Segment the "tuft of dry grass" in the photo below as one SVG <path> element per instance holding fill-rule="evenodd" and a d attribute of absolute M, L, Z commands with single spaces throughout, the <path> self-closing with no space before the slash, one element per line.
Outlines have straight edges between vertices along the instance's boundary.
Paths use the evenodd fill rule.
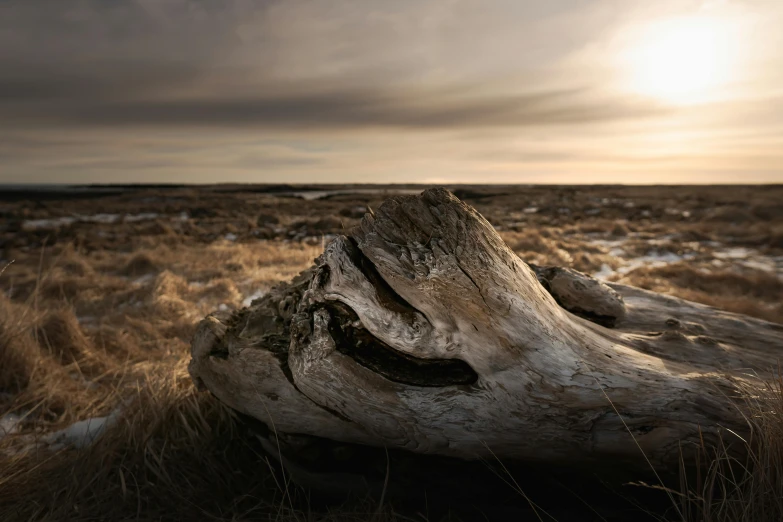
<path fill-rule="evenodd" d="M 783 519 L 783 374 L 779 373 L 760 387 L 741 383 L 738 390 L 747 407 L 747 421 L 752 434 L 746 441 L 731 433 L 732 441 L 723 441 L 717 448 L 705 449 L 706 472 L 698 478 L 692 490 L 686 490 L 686 498 L 689 508 L 689 520 L 711 522 L 765 522 Z M 733 457 L 728 447 L 732 443 L 741 443 L 747 447 L 747 457 L 743 461 Z"/>
<path fill-rule="evenodd" d="M 643 267 L 635 270 L 618 281 L 661 293 L 665 293 L 688 300 L 706 304 L 729 311 L 753 316 L 772 321 L 783 322 L 783 281 L 773 273 L 756 270 L 747 270 L 742 273 L 730 270 L 708 271 L 701 271 L 685 263 L 677 263 L 661 267 Z"/>
<path fill-rule="evenodd" d="M 154 259 L 147 252 L 138 252 L 129 259 L 122 268 L 120 272 L 123 275 L 132 277 L 159 272 L 160 269 Z"/>
<path fill-rule="evenodd" d="M 762 384 L 751 384 L 751 381 L 737 382 L 737 392 L 745 405 L 740 405 L 749 427 L 750 436 L 746 439 L 728 430 L 722 434 L 717 444 L 712 446 L 702 445 L 692 466 L 688 467 L 682 461 L 679 489 L 656 486 L 674 496 L 672 509 L 678 515 L 662 518 L 667 521 L 676 520 L 683 522 L 766 522 L 783 520 L 783 374 L 779 369 L 775 376 Z M 738 452 L 732 450 L 733 445 L 741 445 L 744 451 Z M 638 484 L 649 488 L 648 484 Z"/>

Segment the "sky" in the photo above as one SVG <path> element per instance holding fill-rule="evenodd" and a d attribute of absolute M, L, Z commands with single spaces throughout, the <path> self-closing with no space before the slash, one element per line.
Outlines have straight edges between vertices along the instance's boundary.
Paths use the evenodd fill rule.
<path fill-rule="evenodd" d="M 537 0 L 0 0 L 0 183 L 314 183 L 783 183 L 783 2 L 779 0 Z"/>

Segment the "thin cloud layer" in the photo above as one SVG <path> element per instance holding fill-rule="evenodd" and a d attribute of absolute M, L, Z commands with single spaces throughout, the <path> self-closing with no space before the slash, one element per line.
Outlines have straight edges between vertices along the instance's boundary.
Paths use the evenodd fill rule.
<path fill-rule="evenodd" d="M 62 82 L 43 79 L 20 79 L 0 80 L 0 120 L 21 125 L 88 126 L 190 126 L 230 128 L 248 127 L 290 129 L 350 130 L 370 127 L 389 128 L 437 129 L 572 124 L 577 125 L 654 115 L 662 111 L 653 105 L 598 98 L 581 91 L 554 91 L 512 95 L 477 93 L 470 90 L 426 91 L 405 91 L 339 90 L 290 93 L 282 89 L 251 97 L 223 94 L 195 96 L 171 91 L 170 86 L 186 84 L 182 76 L 147 70 L 147 76 L 130 78 L 123 74 L 104 79 L 63 77 Z"/>
<path fill-rule="evenodd" d="M 200 181 L 230 177 L 244 181 L 306 180 L 333 181 L 416 181 L 425 172 L 437 179 L 475 175 L 483 181 L 524 181 L 543 172 L 577 173 L 580 168 L 628 172 L 649 170 L 639 158 L 683 172 L 736 171 L 743 158 L 765 177 L 779 175 L 782 154 L 769 146 L 783 135 L 777 117 L 783 106 L 775 87 L 783 77 L 783 51 L 757 45 L 743 80 L 715 101 L 692 107 L 678 106 L 623 90 L 615 59 L 621 35 L 636 34 L 635 25 L 647 20 L 720 10 L 757 24 L 748 41 L 782 43 L 774 28 L 783 18 L 783 7 L 755 0 L 727 2 L 679 1 L 557 0 L 551 2 L 447 0 L 432 1 L 268 0 L 0 0 L 0 181 L 100 181 L 117 176 L 126 180 L 147 178 Z M 726 147 L 732 136 L 742 136 L 742 147 Z"/>

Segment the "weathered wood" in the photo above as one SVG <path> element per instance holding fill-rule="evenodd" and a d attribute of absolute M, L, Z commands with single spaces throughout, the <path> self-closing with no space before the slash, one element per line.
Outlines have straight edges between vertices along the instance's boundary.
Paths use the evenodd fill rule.
<path fill-rule="evenodd" d="M 190 371 L 195 381 L 231 407 L 266 424 L 282 440 L 298 433 L 337 441 L 469 459 L 493 457 L 531 461 L 596 462 L 607 458 L 647 467 L 639 448 L 655 466 L 675 464 L 682 448 L 710 441 L 722 426 L 742 433 L 747 426 L 734 396 L 736 380 L 755 379 L 751 371 L 767 372 L 783 354 L 783 326 L 618 284 L 607 285 L 570 269 L 530 267 L 511 251 L 482 216 L 445 190 L 433 189 L 419 196 L 392 197 L 348 235 L 333 239 L 313 268 L 238 312 L 211 315 L 201 322 L 193 341 Z"/>

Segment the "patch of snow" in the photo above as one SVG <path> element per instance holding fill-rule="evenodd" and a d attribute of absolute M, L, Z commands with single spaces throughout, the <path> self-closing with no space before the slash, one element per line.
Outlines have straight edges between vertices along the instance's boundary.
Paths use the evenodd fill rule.
<path fill-rule="evenodd" d="M 635 207 L 635 203 L 632 201 L 628 201 L 623 204 L 624 209 L 625 208 L 633 208 Z"/>
<path fill-rule="evenodd" d="M 770 272 L 775 272 L 777 269 L 776 263 L 771 259 L 764 256 L 754 259 L 747 259 L 740 262 L 743 266 L 754 269 Z"/>
<path fill-rule="evenodd" d="M 669 264 L 692 259 L 697 256 L 693 253 L 688 253 L 681 255 L 666 251 L 651 251 L 646 255 L 634 258 L 627 258 L 623 257 L 628 254 L 623 248 L 624 243 L 626 243 L 626 239 L 615 240 L 595 239 L 590 242 L 608 249 L 608 254 L 620 260 L 624 264 L 615 270 L 611 269 L 608 265 L 603 264 L 598 272 L 594 273 L 593 276 L 600 279 L 605 279 L 616 274 L 626 274 L 640 267 L 660 267 Z M 668 238 L 662 238 L 656 242 L 668 241 Z"/>
<path fill-rule="evenodd" d="M 595 239 L 590 242 L 592 243 L 601 246 L 609 248 L 613 248 L 620 247 L 625 244 L 627 240 L 625 239 L 610 240 L 604 239 Z"/>
<path fill-rule="evenodd" d="M 66 216 L 55 218 L 47 219 L 27 220 L 22 223 L 22 229 L 26 231 L 44 230 L 53 229 L 65 226 L 70 226 L 77 222 L 84 223 L 112 224 L 120 222 L 121 218 L 124 222 L 128 223 L 154 219 L 158 217 L 157 213 L 126 214 L 123 218 L 118 214 L 99 213 L 94 215 L 86 215 Z"/>
<path fill-rule="evenodd" d="M 747 248 L 741 247 L 733 247 L 735 248 L 730 248 L 723 251 L 718 251 L 713 253 L 714 256 L 721 259 L 745 259 L 752 255 L 753 251 Z"/>
<path fill-rule="evenodd" d="M 72 446 L 78 448 L 83 448 L 92 444 L 105 432 L 106 428 L 115 423 L 120 412 L 116 411 L 105 417 L 97 417 L 79 421 L 63 429 L 45 436 L 41 439 L 50 445 L 51 449 L 61 449 L 67 446 Z"/>
<path fill-rule="evenodd" d="M 666 234 L 659 237 L 646 240 L 649 245 L 661 245 L 669 243 L 677 237 L 675 234 Z"/>
<path fill-rule="evenodd" d="M 237 237 L 235 234 L 231 233 L 227 233 L 224 237 L 227 241 L 236 241 Z"/>
<path fill-rule="evenodd" d="M 416 195 L 420 193 L 421 189 L 356 189 L 350 190 L 323 190 L 284 192 L 277 193 L 276 196 L 291 196 L 300 197 L 306 200 L 311 200 L 322 199 L 328 196 L 355 194 L 395 194 L 406 195 L 404 194 Z"/>
<path fill-rule="evenodd" d="M 685 218 L 687 218 L 691 216 L 691 212 L 686 210 L 684 211 L 679 209 L 671 208 L 667 208 L 664 210 L 665 214 L 675 216 L 681 216 Z"/>
<path fill-rule="evenodd" d="M 592 274 L 595 278 L 604 280 L 607 279 L 616 273 L 610 266 L 606 264 L 602 264 L 600 270 Z"/>
<path fill-rule="evenodd" d="M 712 260 L 713 265 L 720 266 L 726 263 L 732 263 L 754 269 L 781 274 L 783 274 L 783 257 L 777 257 L 762 255 L 754 249 L 743 247 L 732 247 L 726 249 L 714 251 L 713 256 L 718 259 Z"/>
<path fill-rule="evenodd" d="M 83 219 L 83 220 L 91 222 L 107 224 L 111 224 L 117 222 L 120 217 L 118 214 L 108 214 L 102 213 L 91 216 L 87 219 Z"/>
<path fill-rule="evenodd" d="M 523 212 L 526 214 L 533 214 L 538 212 L 539 208 L 534 206 L 532 206 L 524 209 Z"/>
<path fill-rule="evenodd" d="M 225 303 L 221 303 L 220 305 L 219 303 L 218 310 L 221 311 L 229 311 L 229 307 Z"/>
<path fill-rule="evenodd" d="M 156 275 L 152 274 L 146 274 L 144 275 L 139 277 L 134 280 L 133 279 L 133 283 L 140 284 L 145 284 L 152 281 L 156 279 Z"/>
<path fill-rule="evenodd" d="M 188 213 L 184 211 L 180 213 L 175 219 L 181 222 L 185 222 L 189 220 L 190 218 Z"/>
<path fill-rule="evenodd" d="M 0 439 L 6 436 L 17 432 L 22 419 L 21 417 L 13 413 L 9 413 L 0 418 Z"/>
<path fill-rule="evenodd" d="M 265 291 L 256 291 L 256 292 L 249 296 L 244 299 L 243 298 L 242 305 L 244 307 L 249 307 L 251 304 L 253 300 L 263 297 L 266 293 Z"/>
<path fill-rule="evenodd" d="M 141 213 L 137 214 L 126 214 L 123 219 L 125 223 L 130 223 L 143 221 L 148 220 L 156 219 L 159 215 L 158 213 Z"/>
<path fill-rule="evenodd" d="M 61 217 L 59 218 L 31 220 L 27 220 L 22 223 L 22 230 L 27 231 L 44 230 L 57 228 L 61 226 L 69 226 L 76 222 L 78 218 L 72 217 Z"/>
<path fill-rule="evenodd" d="M 647 255 L 628 260 L 628 262 L 625 266 L 618 268 L 617 272 L 621 274 L 626 274 L 640 267 L 646 267 L 655 268 L 686 260 L 692 259 L 696 256 L 692 254 L 679 255 L 671 252 L 652 252 Z"/>

